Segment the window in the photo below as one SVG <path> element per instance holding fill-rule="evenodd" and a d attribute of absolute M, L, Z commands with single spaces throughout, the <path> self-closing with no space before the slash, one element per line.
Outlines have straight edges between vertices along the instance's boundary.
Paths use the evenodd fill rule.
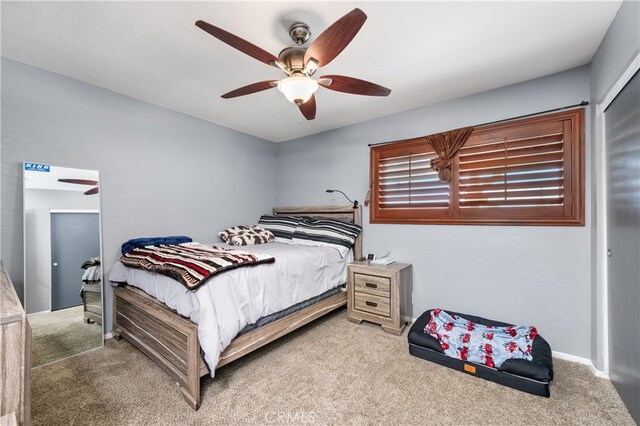
<path fill-rule="evenodd" d="M 584 110 L 579 109 L 476 128 L 452 160 L 452 182 L 442 183 L 430 165 L 431 160 L 437 156 L 424 137 L 371 147 L 371 223 L 519 224 L 526 225 L 584 225 Z"/>

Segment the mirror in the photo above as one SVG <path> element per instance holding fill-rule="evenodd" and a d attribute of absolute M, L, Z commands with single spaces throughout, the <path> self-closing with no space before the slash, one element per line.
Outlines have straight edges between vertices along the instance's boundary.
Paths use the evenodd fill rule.
<path fill-rule="evenodd" d="M 23 163 L 24 285 L 24 305 L 32 331 L 32 366 L 36 367 L 80 353 L 103 345 L 103 321 L 100 208 L 99 171 L 68 168 L 36 163 Z"/>

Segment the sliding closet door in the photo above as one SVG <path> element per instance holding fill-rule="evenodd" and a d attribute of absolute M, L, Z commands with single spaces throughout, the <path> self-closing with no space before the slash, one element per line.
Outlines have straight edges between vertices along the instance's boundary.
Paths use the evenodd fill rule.
<path fill-rule="evenodd" d="M 608 263 L 609 333 L 610 339 L 609 350 L 610 378 L 632 415 L 635 421 L 640 424 L 640 72 L 636 74 L 605 111 L 605 146 L 607 158 L 607 215 L 609 259 Z"/>

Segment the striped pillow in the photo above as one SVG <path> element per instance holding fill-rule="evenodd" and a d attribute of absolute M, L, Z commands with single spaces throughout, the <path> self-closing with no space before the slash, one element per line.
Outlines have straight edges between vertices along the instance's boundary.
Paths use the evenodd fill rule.
<path fill-rule="evenodd" d="M 275 242 L 288 243 L 292 242 L 293 235 L 299 222 L 303 221 L 301 217 L 281 215 L 263 215 L 260 219 L 258 223 L 259 226 L 272 232 L 275 237 Z"/>
<path fill-rule="evenodd" d="M 336 248 L 344 257 L 354 244 L 356 239 L 362 231 L 362 227 L 356 224 L 334 219 L 320 218 L 306 218 L 299 223 L 293 235 L 293 243 L 297 244 L 313 246 L 328 246 Z"/>

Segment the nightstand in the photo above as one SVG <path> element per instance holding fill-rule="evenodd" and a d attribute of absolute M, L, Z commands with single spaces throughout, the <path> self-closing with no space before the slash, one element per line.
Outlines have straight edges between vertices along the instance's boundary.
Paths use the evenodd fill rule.
<path fill-rule="evenodd" d="M 399 335 L 403 332 L 407 320 L 411 318 L 412 308 L 412 264 L 396 263 L 388 265 L 378 265 L 365 261 L 358 261 L 348 264 L 348 280 L 347 317 L 349 321 L 359 324 L 363 320 L 381 325 L 386 332 Z"/>

